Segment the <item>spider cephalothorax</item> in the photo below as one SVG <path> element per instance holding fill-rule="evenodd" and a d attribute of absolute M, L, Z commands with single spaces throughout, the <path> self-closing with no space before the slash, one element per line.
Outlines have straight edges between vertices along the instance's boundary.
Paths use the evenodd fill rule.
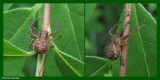
<path fill-rule="evenodd" d="M 142 27 L 144 26 L 139 27 L 131 32 L 127 35 L 126 36 L 122 36 L 123 33 L 126 27 L 129 23 L 130 22 L 126 23 L 124 29 L 118 34 L 113 34 L 111 33 L 115 27 L 116 26 L 118 25 L 119 23 L 115 25 L 115 26 L 112 26 L 114 27 L 109 30 L 109 33 L 111 37 L 111 42 L 108 47 L 107 45 L 104 50 L 105 50 L 106 57 L 111 60 L 116 60 L 119 56 L 121 54 L 121 50 L 123 49 L 121 49 L 124 44 L 125 46 L 125 43 L 123 43 L 123 39 L 124 40 L 130 36 L 130 35 L 138 30 Z"/>
<path fill-rule="evenodd" d="M 47 52 L 49 47 L 54 47 L 54 45 L 50 44 L 49 43 L 50 40 L 57 40 L 61 38 L 61 36 L 59 36 L 55 38 L 53 38 L 49 37 L 57 33 L 58 31 L 59 33 L 59 26 L 56 22 L 57 26 L 57 28 L 53 33 L 49 34 L 48 35 L 48 31 L 41 30 L 41 32 L 37 32 L 39 31 L 32 25 L 38 20 L 36 19 L 34 20 L 33 20 L 30 26 L 32 30 L 32 32 L 30 32 L 32 38 L 33 36 L 34 40 L 32 40 L 31 44 L 33 47 L 34 51 L 38 54 L 43 54 Z"/>

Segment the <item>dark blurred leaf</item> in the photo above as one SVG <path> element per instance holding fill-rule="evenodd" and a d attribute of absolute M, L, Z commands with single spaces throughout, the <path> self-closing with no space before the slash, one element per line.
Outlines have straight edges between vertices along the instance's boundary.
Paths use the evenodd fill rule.
<path fill-rule="evenodd" d="M 92 14 L 96 6 L 96 4 L 94 3 L 90 3 L 92 4 L 85 4 L 85 21 L 86 23 L 88 19 Z"/>

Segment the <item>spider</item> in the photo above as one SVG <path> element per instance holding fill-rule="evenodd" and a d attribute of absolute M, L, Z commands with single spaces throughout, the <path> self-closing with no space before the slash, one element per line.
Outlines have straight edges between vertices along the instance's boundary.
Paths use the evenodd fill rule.
<path fill-rule="evenodd" d="M 117 34 L 113 34 L 111 33 L 116 26 L 118 26 L 118 25 L 120 22 L 116 24 L 109 30 L 109 33 L 111 37 L 111 42 L 108 47 L 107 45 L 104 50 L 106 54 L 106 57 L 111 60 L 116 60 L 119 56 L 121 54 L 122 46 L 127 44 L 123 42 L 123 41 L 135 32 L 137 31 L 144 26 L 144 25 L 135 29 L 127 35 L 125 36 L 123 36 L 124 31 L 127 26 L 130 22 L 128 22 L 126 23 L 124 28 L 121 32 Z"/>
<path fill-rule="evenodd" d="M 51 36 L 59 32 L 60 28 L 60 27 L 56 21 L 56 26 L 57 26 L 56 30 L 50 34 L 47 33 L 49 32 L 42 30 L 40 32 L 33 26 L 36 22 L 38 19 L 35 19 L 31 22 L 30 27 L 32 30 L 32 32 L 29 32 L 30 36 L 33 38 L 30 43 L 30 46 L 31 44 L 34 50 L 37 54 L 43 54 L 47 52 L 49 47 L 52 48 L 54 48 L 54 45 L 53 44 L 49 44 L 49 41 L 54 40 L 52 41 L 57 40 L 61 38 L 61 36 L 59 36 L 55 38 L 51 38 Z"/>

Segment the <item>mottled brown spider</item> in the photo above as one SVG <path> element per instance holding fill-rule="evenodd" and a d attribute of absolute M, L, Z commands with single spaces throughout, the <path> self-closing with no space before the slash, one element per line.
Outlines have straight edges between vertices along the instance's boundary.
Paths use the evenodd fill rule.
<path fill-rule="evenodd" d="M 111 33 L 116 26 L 118 26 L 119 23 L 115 24 L 109 31 L 109 33 L 111 37 L 111 42 L 108 47 L 107 45 L 104 50 L 107 58 L 111 60 L 116 60 L 119 56 L 121 54 L 122 46 L 127 44 L 122 42 L 131 35 L 133 35 L 131 34 L 137 31 L 142 27 L 144 26 L 142 26 L 137 28 L 128 34 L 129 35 L 123 36 L 123 34 L 125 29 L 129 23 L 128 21 L 125 25 L 124 29 L 119 33 L 117 34 L 113 34 Z"/>
<path fill-rule="evenodd" d="M 61 36 L 59 36 L 55 38 L 51 38 L 51 36 L 59 32 L 60 28 L 60 27 L 57 22 L 55 22 L 57 27 L 55 31 L 53 33 L 49 34 L 48 35 L 48 31 L 41 30 L 40 32 L 33 26 L 36 22 L 38 19 L 36 19 L 32 21 L 30 25 L 30 27 L 32 30 L 32 32 L 29 32 L 29 33 L 33 39 L 32 39 L 30 43 L 32 46 L 34 50 L 37 54 L 43 54 L 47 52 L 49 47 L 53 48 L 55 46 L 53 44 L 49 44 L 49 41 L 53 40 L 57 40 L 61 38 Z"/>

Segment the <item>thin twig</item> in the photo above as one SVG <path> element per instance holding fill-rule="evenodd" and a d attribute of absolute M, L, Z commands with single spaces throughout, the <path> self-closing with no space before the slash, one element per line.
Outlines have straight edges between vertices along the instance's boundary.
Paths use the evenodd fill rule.
<path fill-rule="evenodd" d="M 45 31 L 49 32 L 50 26 L 50 11 L 51 5 L 46 3 L 45 5 L 44 3 L 44 12 L 43 25 L 42 30 Z M 36 76 L 41 77 L 43 76 L 44 63 L 46 54 L 38 54 L 37 63 L 36 72 Z"/>
<path fill-rule="evenodd" d="M 125 45 L 122 46 L 122 50 L 120 62 L 120 76 L 126 76 L 127 64 L 127 59 L 128 47 L 127 43 L 128 45 L 128 38 L 126 38 L 123 42 Z M 126 3 L 124 6 L 124 26 L 125 30 L 124 31 L 123 36 L 125 36 L 129 34 L 130 25 L 130 21 L 131 9 L 131 4 L 130 3 Z M 128 23 L 128 26 L 127 24 L 125 29 L 125 25 L 126 23 Z"/>

